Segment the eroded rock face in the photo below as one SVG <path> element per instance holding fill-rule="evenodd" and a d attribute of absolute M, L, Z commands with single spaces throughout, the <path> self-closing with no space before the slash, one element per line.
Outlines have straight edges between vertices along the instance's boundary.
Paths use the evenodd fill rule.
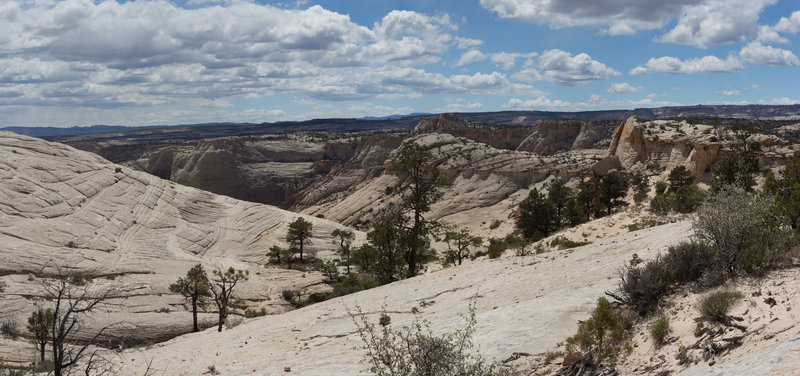
<path fill-rule="evenodd" d="M 576 120 L 543 120 L 533 127 L 534 131 L 517 147 L 517 151 L 527 151 L 539 154 L 552 154 L 579 149 L 590 149 L 603 148 L 610 137 L 614 127 L 611 122 L 592 122 Z"/>
<path fill-rule="evenodd" d="M 607 159 L 616 159 L 623 169 L 641 168 L 652 163 L 667 172 L 677 166 L 684 166 L 696 177 L 704 181 L 710 181 L 712 169 L 722 157 L 737 150 L 740 142 L 727 131 L 716 130 L 710 125 L 661 120 L 655 121 L 640 121 L 633 117 L 620 124 L 614 133 L 607 154 Z M 763 148 L 755 154 L 761 169 L 772 168 L 784 165 L 795 151 L 798 146 L 787 144 L 775 136 L 759 134 L 749 137 L 748 142 L 758 142 Z"/>
<path fill-rule="evenodd" d="M 337 164 L 352 158 L 357 150 L 355 140 L 336 140 L 330 141 L 299 136 L 264 136 L 260 137 L 227 138 L 204 141 L 193 147 L 168 147 L 152 153 L 139 165 L 143 170 L 178 183 L 249 201 L 290 207 L 296 195 L 315 178 L 326 175 Z"/>
<path fill-rule="evenodd" d="M 418 143 L 427 146 L 437 159 L 437 169 L 452 183 L 444 191 L 442 199 L 433 205 L 428 217 L 444 219 L 454 225 L 469 227 L 474 231 L 485 230 L 496 220 L 508 220 L 513 208 L 524 196 L 531 185 L 541 182 L 550 177 L 580 177 L 601 157 L 603 150 L 582 150 L 550 156 L 543 156 L 527 152 L 502 150 L 464 138 L 458 138 L 450 134 L 426 133 L 404 140 L 404 144 Z M 366 182 L 358 189 L 338 201 L 312 208 L 305 212 L 313 214 L 321 213 L 326 218 L 350 225 L 369 223 L 388 206 L 397 202 L 398 196 L 387 192 L 386 188 L 395 184 L 396 176 L 384 173 Z"/>
<path fill-rule="evenodd" d="M 229 266 L 250 271 L 251 279 L 241 287 L 240 297 L 257 309 L 263 307 L 272 313 L 285 311 L 286 303 L 279 297 L 283 289 L 296 289 L 311 293 L 327 289 L 319 273 L 306 273 L 263 266 L 266 251 L 273 245 L 286 246 L 284 238 L 288 224 L 301 215 L 265 205 L 242 201 L 169 182 L 149 174 L 113 164 L 93 154 L 62 145 L 0 131 L 0 245 L 0 279 L 9 286 L 0 297 L 0 318 L 16 319 L 21 324 L 38 305 L 45 304 L 41 283 L 61 270 L 78 271 L 98 287 L 117 289 L 109 312 L 100 314 L 88 325 L 89 331 L 104 323 L 124 321 L 139 325 L 136 331 L 109 332 L 129 345 L 163 340 L 191 330 L 191 319 L 184 298 L 169 292 L 168 286 L 198 262 L 208 271 Z M 322 219 L 304 216 L 314 224 L 312 244 L 322 258 L 332 257 L 334 248 L 330 233 L 341 225 Z M 27 339 L 0 343 L 0 353 L 31 353 Z M 213 323 L 215 314 L 202 314 L 203 323 Z M 215 158 L 215 167 L 224 167 L 225 158 Z"/>

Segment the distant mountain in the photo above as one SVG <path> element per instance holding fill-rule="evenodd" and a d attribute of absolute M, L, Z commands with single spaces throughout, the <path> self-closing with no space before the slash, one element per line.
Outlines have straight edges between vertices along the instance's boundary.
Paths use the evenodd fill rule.
<path fill-rule="evenodd" d="M 16 126 L 0 128 L 0 131 L 8 131 L 23 135 L 42 138 L 44 137 L 65 136 L 72 136 L 92 134 L 103 133 L 126 132 L 143 129 L 151 129 L 162 128 L 166 126 L 140 126 L 136 127 L 120 126 L 98 125 L 82 127 L 77 126 L 67 128 L 51 127 L 22 127 Z"/>

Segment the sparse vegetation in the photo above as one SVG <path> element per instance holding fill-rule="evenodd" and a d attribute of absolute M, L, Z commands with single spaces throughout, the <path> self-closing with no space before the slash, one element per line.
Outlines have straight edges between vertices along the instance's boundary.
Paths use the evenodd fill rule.
<path fill-rule="evenodd" d="M 665 315 L 660 315 L 650 328 L 650 332 L 652 337 L 657 345 L 663 345 L 670 331 L 669 318 Z"/>
<path fill-rule="evenodd" d="M 464 328 L 451 333 L 447 333 L 437 336 L 433 335 L 430 323 L 426 320 L 416 317 L 411 326 L 395 329 L 389 324 L 376 327 L 360 309 L 350 314 L 362 339 L 367 355 L 363 362 L 368 366 L 367 371 L 378 376 L 411 376 L 415 375 L 474 376 L 508 375 L 510 371 L 499 364 L 486 361 L 476 351 L 472 338 L 476 324 L 474 300 L 465 318 L 467 322 Z M 380 320 L 386 315 L 385 308 Z"/>
<path fill-rule="evenodd" d="M 591 317 L 580 323 L 577 333 L 567 339 L 566 348 L 568 353 L 576 353 L 581 352 L 590 356 L 591 362 L 596 366 L 605 362 L 613 365 L 619 360 L 624 359 L 632 350 L 631 344 L 627 341 L 625 325 L 612 304 L 601 296 L 597 301 L 597 305 Z"/>
<path fill-rule="evenodd" d="M 721 290 L 709 294 L 701 300 L 698 310 L 702 316 L 718 321 L 723 321 L 727 316 L 729 311 L 735 303 L 743 297 L 743 294 L 737 291 L 727 290 Z"/>
<path fill-rule="evenodd" d="M 309 245 L 313 224 L 302 217 L 298 217 L 296 220 L 289 224 L 286 236 L 286 240 L 291 246 L 292 253 L 299 253 L 299 259 L 300 263 L 304 263 L 304 252 L 305 246 Z"/>

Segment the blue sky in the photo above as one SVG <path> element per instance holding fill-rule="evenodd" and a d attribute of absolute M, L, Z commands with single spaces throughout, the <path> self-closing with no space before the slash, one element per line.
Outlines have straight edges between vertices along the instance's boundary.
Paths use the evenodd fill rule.
<path fill-rule="evenodd" d="M 787 104 L 800 102 L 800 48 L 800 3 L 795 0 L 387 0 L 283 1 L 207 0 L 169 1 L 11 0 L 0 4 L 0 126 L 38 126 L 179 124 L 223 121 L 254 122 L 335 117 L 356 117 L 425 112 L 528 110 L 574 111 L 721 103 L 738 104 Z"/>

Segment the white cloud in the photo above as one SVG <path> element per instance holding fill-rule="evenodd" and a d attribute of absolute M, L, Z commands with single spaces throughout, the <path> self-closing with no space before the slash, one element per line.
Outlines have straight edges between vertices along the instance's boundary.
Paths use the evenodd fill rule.
<path fill-rule="evenodd" d="M 724 91 L 715 91 L 715 94 L 724 96 L 733 97 L 737 97 L 741 96 L 741 92 L 738 90 L 726 90 Z"/>
<path fill-rule="evenodd" d="M 800 32 L 800 11 L 794 11 L 789 18 L 783 17 L 781 18 L 774 28 L 778 32 L 795 34 Z"/>
<path fill-rule="evenodd" d="M 746 39 L 755 37 L 759 31 L 758 22 L 759 16 L 764 7 L 773 4 L 778 0 L 706 0 L 701 3 L 684 7 L 676 26 L 657 40 L 665 42 L 685 44 L 700 48 L 705 48 L 725 43 L 738 42 Z"/>
<path fill-rule="evenodd" d="M 521 110 L 543 110 L 566 111 L 576 111 L 596 109 L 621 108 L 656 107 L 680 105 L 678 103 L 666 101 L 654 101 L 652 97 L 639 100 L 630 100 L 610 101 L 596 94 L 592 94 L 586 102 L 569 102 L 561 100 L 552 100 L 544 96 L 529 99 L 511 98 L 501 107 L 506 109 Z"/>
<path fill-rule="evenodd" d="M 532 58 L 537 56 L 538 54 L 534 52 L 530 53 L 516 53 L 501 52 L 497 53 L 490 54 L 491 61 L 496 64 L 504 70 L 512 70 L 516 64 L 516 60 L 520 58 Z"/>
<path fill-rule="evenodd" d="M 456 43 L 457 48 L 462 49 L 469 49 L 478 47 L 483 45 L 484 41 L 476 39 L 467 38 L 461 37 L 456 37 L 454 40 Z"/>
<path fill-rule="evenodd" d="M 227 107 L 233 98 L 259 98 L 281 92 L 325 100 L 361 100 L 375 98 L 418 97 L 424 93 L 452 90 L 458 93 L 476 90 L 483 85 L 496 94 L 515 95 L 538 92 L 530 86 L 512 83 L 503 75 L 491 74 L 465 78 L 422 72 L 433 76 L 433 80 L 424 84 L 391 82 L 396 71 L 420 65 L 439 62 L 443 54 L 456 44 L 477 46 L 481 41 L 464 38 L 455 41 L 452 34 L 457 28 L 447 15 L 435 17 L 412 11 L 391 11 L 370 28 L 354 23 L 349 16 L 314 6 L 304 9 L 294 9 L 298 3 L 287 4 L 287 9 L 245 1 L 220 1 L 218 6 L 202 7 L 215 1 L 196 1 L 197 8 L 184 9 L 166 1 L 97 2 L 81 0 L 66 0 L 55 2 L 0 2 L 0 14 L 4 32 L 0 34 L 0 107 L 48 105 L 87 108 L 118 108 L 124 105 L 167 107 Z M 169 110 L 171 114 L 187 116 L 185 112 Z"/>
<path fill-rule="evenodd" d="M 781 97 L 779 98 L 775 98 L 771 100 L 759 100 L 759 104 L 782 105 L 789 105 L 800 104 L 800 99 L 793 99 L 786 97 Z"/>
<path fill-rule="evenodd" d="M 456 64 L 456 66 L 460 66 L 477 62 L 485 60 L 488 57 L 479 51 L 479 50 L 473 49 L 463 53 L 460 58 Z"/>
<path fill-rule="evenodd" d="M 539 60 L 538 64 L 539 70 L 543 72 L 543 79 L 560 85 L 575 86 L 584 85 L 591 81 L 606 80 L 610 77 L 620 75 L 620 73 L 593 59 L 588 54 L 582 53 L 574 56 L 567 52 L 556 49 L 544 51 Z"/>
<path fill-rule="evenodd" d="M 737 57 L 731 56 L 724 60 L 714 56 L 706 56 L 699 58 L 695 58 L 684 60 L 679 59 L 675 57 L 665 56 L 658 58 L 652 58 L 643 66 L 638 66 L 630 71 L 630 75 L 641 75 L 651 73 L 695 74 L 704 73 L 729 73 L 741 71 L 744 67 Z"/>
<path fill-rule="evenodd" d="M 602 32 L 613 35 L 624 35 L 631 34 L 637 30 L 647 30 L 660 28 L 671 18 L 680 11 L 683 5 L 700 3 L 701 0 L 662 1 L 656 0 L 583 0 L 563 1 L 541 0 L 480 0 L 481 6 L 497 14 L 501 17 L 540 24 L 545 24 L 555 28 L 578 26 L 590 26 L 607 27 Z"/>
<path fill-rule="evenodd" d="M 477 110 L 483 107 L 483 104 L 479 102 L 475 102 L 457 101 L 459 102 L 451 103 L 447 104 L 446 106 L 432 109 L 430 112 L 437 113 L 460 112 L 465 112 Z"/>
<path fill-rule="evenodd" d="M 770 46 L 765 46 L 758 42 L 750 42 L 740 50 L 739 55 L 742 60 L 747 64 L 758 65 L 787 66 L 800 66 L 800 59 L 790 51 Z"/>
<path fill-rule="evenodd" d="M 644 87 L 638 86 L 633 86 L 628 83 L 611 83 L 610 87 L 607 90 L 607 92 L 612 93 L 629 93 L 640 92 L 644 90 Z"/>

